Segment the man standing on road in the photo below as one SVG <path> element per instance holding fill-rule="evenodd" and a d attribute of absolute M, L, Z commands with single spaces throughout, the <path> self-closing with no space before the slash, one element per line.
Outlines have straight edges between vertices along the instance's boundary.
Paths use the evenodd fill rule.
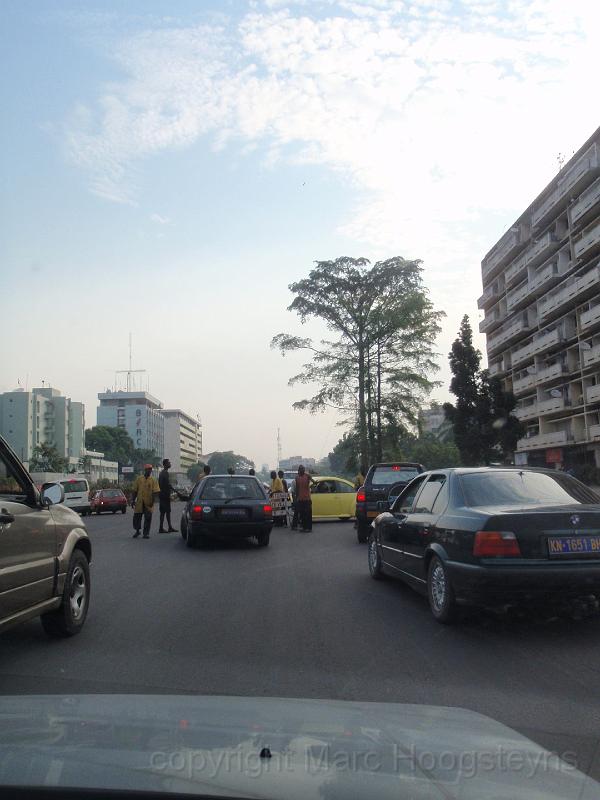
<path fill-rule="evenodd" d="M 365 478 L 367 471 L 367 467 L 363 464 L 360 468 L 358 473 L 354 480 L 354 486 L 356 490 L 357 490 L 363 486 L 366 478 Z"/>
<path fill-rule="evenodd" d="M 160 489 L 158 482 L 152 475 L 153 466 L 145 463 L 143 475 L 139 475 L 134 482 L 132 489 L 132 497 L 131 504 L 134 510 L 133 519 L 134 534 L 132 538 L 137 538 L 140 534 L 141 521 L 143 515 L 144 521 L 143 538 L 149 539 L 154 502 L 159 495 Z"/>
<path fill-rule="evenodd" d="M 171 519 L 171 494 L 174 490 L 170 483 L 168 470 L 170 469 L 171 463 L 169 459 L 163 459 L 163 469 L 159 474 L 158 482 L 160 487 L 159 504 L 160 520 L 158 533 L 176 532 L 176 529 L 172 526 Z M 166 515 L 168 527 L 167 531 L 164 530 L 164 521 Z"/>
<path fill-rule="evenodd" d="M 308 532 L 312 531 L 312 504 L 310 490 L 310 485 L 314 482 L 311 476 L 305 472 L 305 467 L 301 464 L 298 468 L 298 473 L 295 483 L 295 491 L 296 503 L 301 531 Z"/>

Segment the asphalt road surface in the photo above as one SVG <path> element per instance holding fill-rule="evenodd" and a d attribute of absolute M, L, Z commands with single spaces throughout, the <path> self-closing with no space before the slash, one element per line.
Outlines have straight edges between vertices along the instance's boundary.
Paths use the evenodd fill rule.
<path fill-rule="evenodd" d="M 444 627 L 432 620 L 426 600 L 398 581 L 373 582 L 368 573 L 365 546 L 358 545 L 352 523 L 332 522 L 316 524 L 310 535 L 275 528 L 268 549 L 246 543 L 189 551 L 178 534 L 157 535 L 155 518 L 151 540 L 131 539 L 131 512 L 93 518 L 86 520 L 94 547 L 91 609 L 83 632 L 71 640 L 48 640 L 36 620 L 11 630 L 0 636 L 0 693 L 191 693 L 345 699 L 461 706 L 489 715 L 555 752 L 575 752 L 578 768 L 600 779 L 600 618 L 574 619 L 545 616 L 498 617 L 490 612 L 471 612 L 458 626 Z"/>

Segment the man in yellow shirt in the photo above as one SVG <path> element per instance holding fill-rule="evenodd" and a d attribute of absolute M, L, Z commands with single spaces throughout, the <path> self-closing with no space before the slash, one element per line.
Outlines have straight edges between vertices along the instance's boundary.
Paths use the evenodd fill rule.
<path fill-rule="evenodd" d="M 131 504 L 134 510 L 133 519 L 133 523 L 134 531 L 133 538 L 137 538 L 140 534 L 142 515 L 144 519 L 143 538 L 149 539 L 154 501 L 159 496 L 160 488 L 158 482 L 152 475 L 153 468 L 151 464 L 144 464 L 144 473 L 136 478 L 132 487 L 132 493 Z"/>

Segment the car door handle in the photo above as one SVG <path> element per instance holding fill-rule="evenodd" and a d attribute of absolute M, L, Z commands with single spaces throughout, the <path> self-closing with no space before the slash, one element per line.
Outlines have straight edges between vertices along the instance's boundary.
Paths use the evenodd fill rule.
<path fill-rule="evenodd" d="M 9 513 L 3 509 L 0 513 L 0 525 L 9 524 L 15 521 L 15 516 Z"/>

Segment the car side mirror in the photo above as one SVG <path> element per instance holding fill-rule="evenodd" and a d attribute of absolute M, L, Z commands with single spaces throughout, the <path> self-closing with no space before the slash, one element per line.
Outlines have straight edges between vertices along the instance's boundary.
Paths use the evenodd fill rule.
<path fill-rule="evenodd" d="M 58 483 L 46 483 L 42 485 L 41 500 L 43 506 L 48 507 L 55 504 L 61 504 L 64 500 L 64 489 L 62 485 Z"/>

